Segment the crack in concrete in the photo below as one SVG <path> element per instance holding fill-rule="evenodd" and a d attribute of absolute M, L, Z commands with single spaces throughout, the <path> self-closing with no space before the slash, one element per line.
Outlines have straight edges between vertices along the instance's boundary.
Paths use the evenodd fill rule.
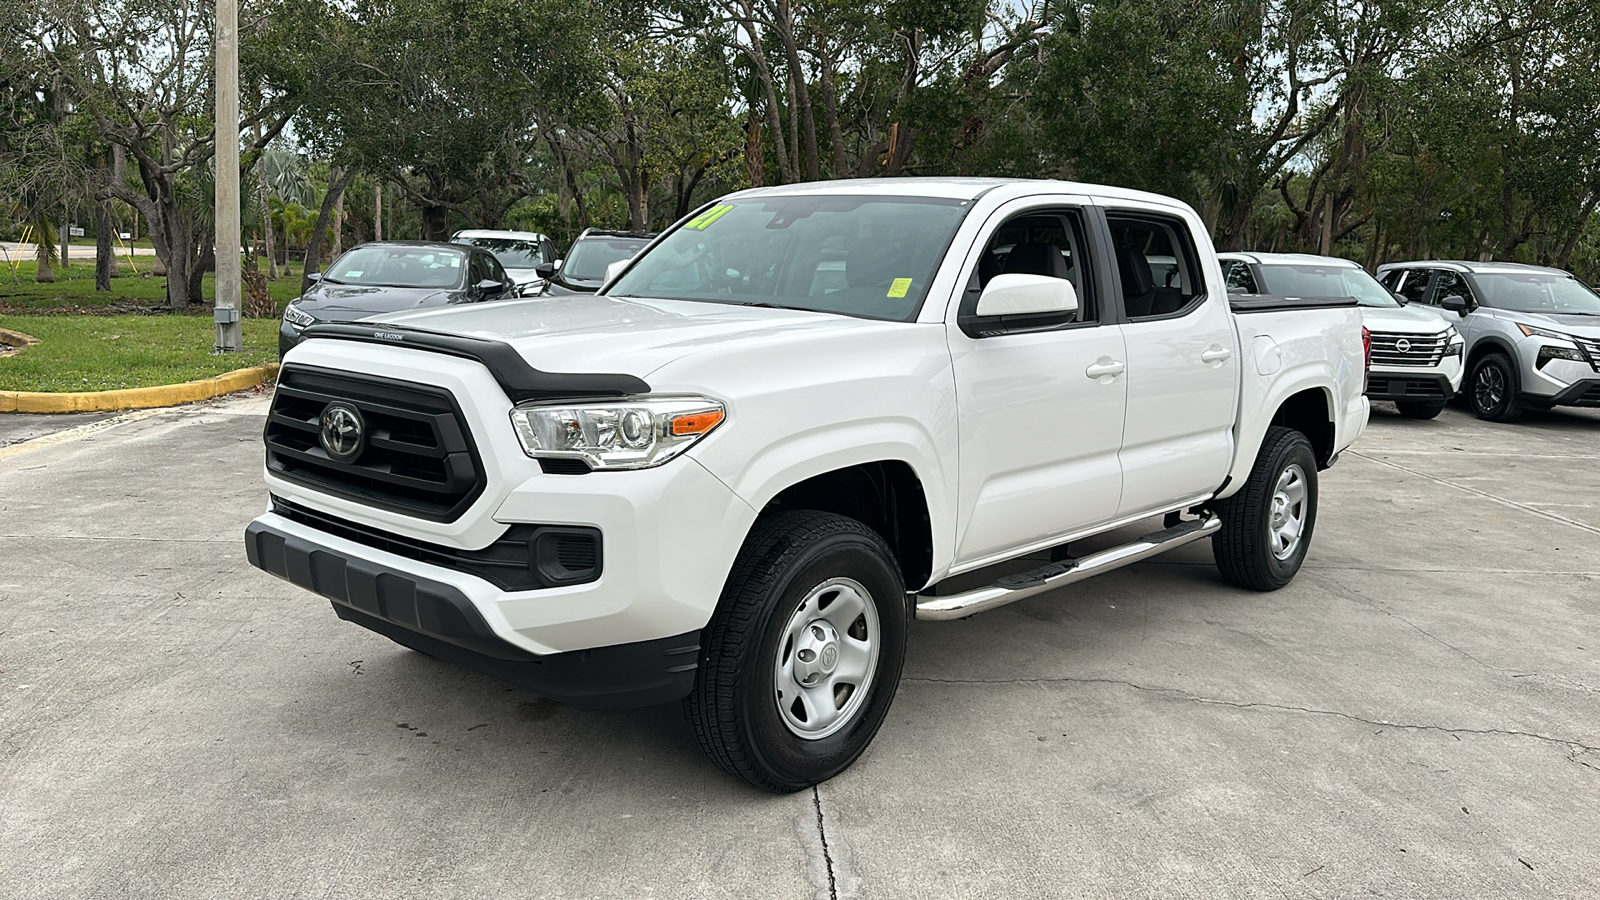
<path fill-rule="evenodd" d="M 1600 536 L 1600 529 L 1582 522 L 1542 510 L 1535 507 L 1505 498 L 1416 470 L 1396 463 L 1353 450 L 1347 450 L 1351 455 L 1413 475 L 1467 493 L 1556 522 L 1570 526 Z"/>
<path fill-rule="evenodd" d="M 1470 652 L 1433 634 L 1403 615 L 1390 609 L 1353 587 L 1347 586 L 1328 576 L 1312 576 L 1318 578 L 1336 593 L 1395 619 L 1427 638 L 1473 662 L 1487 671 L 1513 678 L 1523 678 L 1530 677 L 1547 678 L 1590 693 L 1600 693 L 1597 689 L 1585 683 L 1566 676 L 1504 668 L 1488 663 Z"/>
<path fill-rule="evenodd" d="M 824 815 L 822 808 L 819 789 L 813 785 L 812 793 L 818 832 L 820 838 L 827 878 L 829 900 L 838 900 L 837 883 L 832 855 L 828 839 Z"/>
<path fill-rule="evenodd" d="M 1420 731 L 1431 731 L 1454 735 L 1522 737 L 1586 752 L 1600 752 L 1600 748 L 1574 740 L 1512 729 L 1477 729 L 1431 724 L 1408 723 L 1368 718 L 1342 711 L 1284 704 L 1204 697 L 1174 688 L 1150 687 L 1122 679 L 1058 676 L 1008 679 L 951 679 L 927 677 L 903 677 L 902 682 L 967 685 L 1043 684 L 1077 684 L 1119 686 L 1163 697 L 1207 705 L 1215 705 L 1244 710 L 1260 709 L 1339 718 L 1371 726 Z"/>

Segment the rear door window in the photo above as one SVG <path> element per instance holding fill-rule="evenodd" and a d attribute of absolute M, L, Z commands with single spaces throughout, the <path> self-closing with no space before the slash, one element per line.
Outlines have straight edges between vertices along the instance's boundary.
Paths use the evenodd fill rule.
<path fill-rule="evenodd" d="M 1183 315 L 1198 307 L 1204 295 L 1194 244 L 1187 227 L 1181 220 L 1158 214 L 1125 214 L 1108 210 L 1107 219 L 1112 238 L 1125 312 L 1133 320 Z"/>
<path fill-rule="evenodd" d="M 1424 269 L 1412 269 L 1404 271 L 1404 277 L 1400 284 L 1395 290 L 1410 302 L 1424 304 L 1431 302 L 1428 289 L 1431 281 L 1432 271 Z"/>

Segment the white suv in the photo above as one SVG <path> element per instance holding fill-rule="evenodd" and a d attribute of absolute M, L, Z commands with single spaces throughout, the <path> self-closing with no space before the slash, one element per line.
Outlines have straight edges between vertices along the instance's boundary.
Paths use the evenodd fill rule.
<path fill-rule="evenodd" d="M 1228 253 L 1219 255 L 1231 292 L 1306 297 L 1353 297 L 1357 302 L 1370 335 L 1371 369 L 1366 394 L 1369 399 L 1393 401 L 1403 417 L 1425 419 L 1436 417 L 1459 390 L 1463 379 L 1464 338 L 1448 319 L 1431 310 L 1404 304 L 1357 264 L 1346 259 L 1300 254 L 1258 253 Z"/>

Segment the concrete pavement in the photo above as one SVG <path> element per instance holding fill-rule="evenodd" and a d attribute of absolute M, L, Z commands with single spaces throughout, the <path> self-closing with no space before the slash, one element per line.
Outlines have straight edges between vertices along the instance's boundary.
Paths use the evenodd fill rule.
<path fill-rule="evenodd" d="M 263 400 L 217 403 L 104 422 L 79 440 L 13 445 L 0 461 L 0 897 L 1349 897 L 1592 897 L 1600 867 L 1600 464 L 1600 414 L 1533 414 L 1525 425 L 1488 425 L 1452 408 L 1434 422 L 1403 421 L 1381 404 L 1368 435 L 1322 478 L 1322 506 L 1310 562 L 1291 586 L 1272 595 L 1237 591 L 1219 581 L 1204 545 L 965 621 L 915 626 L 900 696 L 875 744 L 853 769 L 816 790 L 782 798 L 753 793 L 704 762 L 674 708 L 584 714 L 408 651 L 335 618 L 325 602 L 246 566 L 239 534 L 266 499 L 258 477 Z"/>

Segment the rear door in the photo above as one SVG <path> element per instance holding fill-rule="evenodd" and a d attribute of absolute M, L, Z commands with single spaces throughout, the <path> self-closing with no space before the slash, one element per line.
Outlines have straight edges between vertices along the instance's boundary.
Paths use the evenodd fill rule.
<path fill-rule="evenodd" d="M 956 381 L 959 428 L 959 494 L 961 530 L 957 540 L 956 567 L 969 569 L 1022 549 L 1059 543 L 1062 536 L 1106 523 L 1116 516 L 1123 482 L 1117 454 L 1122 440 L 1126 380 L 1122 333 L 1108 313 L 1109 285 L 1090 248 L 1090 207 L 1083 197 L 1021 199 L 994 213 L 965 262 L 963 294 L 945 317 Z M 960 317 L 972 314 L 984 284 L 1001 272 L 1063 277 L 1075 285 L 1081 306 L 1077 321 L 1044 330 L 975 336 L 962 331 Z"/>
<path fill-rule="evenodd" d="M 1116 259 L 1127 364 L 1127 410 L 1120 453 L 1123 486 L 1117 518 L 1165 509 L 1213 492 L 1222 484 L 1233 462 L 1235 419 L 1239 386 L 1239 356 L 1237 340 L 1225 288 L 1207 272 L 1200 250 L 1204 236 L 1197 220 L 1164 209 L 1116 205 L 1105 208 L 1105 220 Z"/>

